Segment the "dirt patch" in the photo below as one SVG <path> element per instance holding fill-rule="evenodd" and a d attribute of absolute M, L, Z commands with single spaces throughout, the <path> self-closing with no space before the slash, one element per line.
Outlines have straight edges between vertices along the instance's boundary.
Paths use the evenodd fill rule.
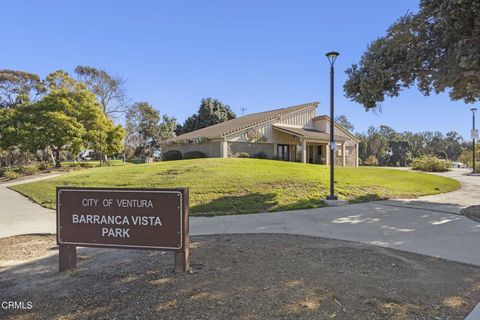
<path fill-rule="evenodd" d="M 268 234 L 246 235 L 228 235 L 193 237 L 191 245 L 191 273 L 175 275 L 172 271 L 173 256 L 170 252 L 82 248 L 78 250 L 79 270 L 61 274 L 57 272 L 57 257 L 55 251 L 49 256 L 5 268 L 0 271 L 1 299 L 32 302 L 32 310 L 0 311 L 0 318 L 21 319 L 90 319 L 94 318 L 139 319 L 395 319 L 463 319 L 480 299 L 480 268 L 450 261 L 350 242 L 300 236 Z M 17 243 L 26 240 L 21 237 L 12 237 L 1 253 L 20 258 L 8 250 L 16 251 Z M 45 251 L 55 245 L 53 237 L 38 237 L 38 252 Z M 5 261 L 2 254 L 0 265 Z"/>
<path fill-rule="evenodd" d="M 54 251 L 58 250 L 56 243 L 56 235 L 23 235 L 14 237 L 0 238 L 0 267 L 8 261 L 10 263 L 27 261 L 48 255 L 53 249 Z"/>

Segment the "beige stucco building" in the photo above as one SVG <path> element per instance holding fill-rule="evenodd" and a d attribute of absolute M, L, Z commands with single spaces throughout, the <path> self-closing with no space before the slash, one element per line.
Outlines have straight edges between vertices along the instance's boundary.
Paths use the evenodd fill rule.
<path fill-rule="evenodd" d="M 329 139 L 330 118 L 324 115 L 316 116 L 318 101 L 300 105 L 247 115 L 181 135 L 163 142 L 162 153 L 171 150 L 178 150 L 183 153 L 191 151 L 201 151 L 208 157 L 234 157 L 243 151 L 254 157 L 260 153 L 270 159 L 308 163 L 328 164 L 330 148 Z M 358 141 L 356 137 L 335 122 L 334 134 L 337 148 L 334 157 L 336 165 L 345 166 L 358 166 Z"/>

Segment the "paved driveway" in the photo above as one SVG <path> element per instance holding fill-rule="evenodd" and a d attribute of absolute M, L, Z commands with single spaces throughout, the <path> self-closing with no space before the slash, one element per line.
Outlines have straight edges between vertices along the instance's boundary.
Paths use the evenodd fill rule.
<path fill-rule="evenodd" d="M 458 214 L 461 208 L 473 204 L 480 204 L 480 177 L 464 176 L 465 171 L 457 170 L 443 174 L 462 181 L 462 188 L 455 192 L 409 200 L 382 201 L 337 207 L 269 213 L 213 217 L 191 217 L 191 235 L 198 235 L 228 233 L 285 233 L 315 236 L 354 241 L 398 249 L 473 264 L 480 266 L 480 224 L 472 221 Z M 55 216 L 53 210 L 44 209 L 17 193 L 6 188 L 6 185 L 0 185 L 0 237 L 18 234 L 55 232 Z"/>

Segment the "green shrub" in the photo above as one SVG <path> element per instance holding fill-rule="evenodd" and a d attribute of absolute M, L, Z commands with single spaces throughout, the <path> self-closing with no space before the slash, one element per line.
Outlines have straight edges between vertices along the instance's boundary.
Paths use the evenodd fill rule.
<path fill-rule="evenodd" d="M 192 151 L 184 153 L 183 158 L 184 159 L 191 159 L 202 158 L 206 158 L 206 156 L 203 152 L 199 151 Z M 177 160 L 176 158 L 175 160 Z"/>
<path fill-rule="evenodd" d="M 103 166 L 114 166 L 115 164 L 114 160 L 108 160 L 103 162 Z"/>
<path fill-rule="evenodd" d="M 3 177 L 8 178 L 6 179 L 12 180 L 17 178 L 21 176 L 21 174 L 18 174 L 20 173 L 13 171 L 10 170 L 3 172 Z"/>
<path fill-rule="evenodd" d="M 363 163 L 363 165 L 368 166 L 377 166 L 378 164 L 378 160 L 375 155 L 370 155 Z"/>
<path fill-rule="evenodd" d="M 54 166 L 52 164 L 48 164 L 48 163 L 43 162 L 38 165 L 39 170 L 43 170 L 41 171 L 50 169 Z"/>
<path fill-rule="evenodd" d="M 432 156 L 422 156 L 422 157 L 414 159 L 412 162 L 412 169 L 417 170 L 429 172 L 441 172 L 448 171 L 452 166 L 452 162 L 448 160 L 439 159 L 439 158 Z"/>
<path fill-rule="evenodd" d="M 81 163 L 79 162 L 62 162 L 61 165 L 62 167 L 67 168 L 77 168 L 81 167 Z"/>
<path fill-rule="evenodd" d="M 126 162 L 134 164 L 142 164 L 146 162 L 142 159 L 129 159 L 127 160 L 126 161 Z"/>
<path fill-rule="evenodd" d="M 250 157 L 249 153 L 245 152 L 241 152 L 237 154 L 236 157 L 239 158 L 250 158 Z"/>
<path fill-rule="evenodd" d="M 24 174 L 25 175 L 33 175 L 39 172 L 39 167 L 35 165 L 30 165 L 32 166 L 21 166 L 19 169 L 20 173 Z"/>
<path fill-rule="evenodd" d="M 168 151 L 162 154 L 162 161 L 180 160 L 182 159 L 182 153 L 178 150 L 168 150 Z"/>
<path fill-rule="evenodd" d="M 98 165 L 94 164 L 96 163 L 86 162 L 80 162 L 79 164 L 78 162 L 78 166 L 82 168 L 92 168 Z"/>
<path fill-rule="evenodd" d="M 262 152 L 259 152 L 254 154 L 253 155 L 252 157 L 254 158 L 261 159 L 268 159 L 268 157 L 266 153 Z"/>

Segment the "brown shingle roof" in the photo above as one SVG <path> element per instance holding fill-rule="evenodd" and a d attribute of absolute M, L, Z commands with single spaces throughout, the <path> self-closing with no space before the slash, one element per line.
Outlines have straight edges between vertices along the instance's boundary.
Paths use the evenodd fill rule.
<path fill-rule="evenodd" d="M 346 135 L 356 142 L 360 142 L 357 137 L 350 132 L 345 128 L 339 124 L 335 122 L 334 121 L 335 128 L 340 130 Z M 326 115 L 319 115 L 321 116 L 317 116 L 312 119 L 313 121 L 318 120 L 325 120 L 329 122 L 330 121 L 330 117 Z"/>
<path fill-rule="evenodd" d="M 313 129 L 307 129 L 305 128 L 288 126 L 275 124 L 272 128 L 278 129 L 285 132 L 296 135 L 296 136 L 304 138 L 308 140 L 312 140 L 329 141 L 330 137 L 328 133 Z M 335 141 L 346 141 L 345 137 L 335 135 Z"/>
<path fill-rule="evenodd" d="M 213 139 L 220 138 L 226 135 L 272 120 L 291 113 L 310 108 L 315 108 L 318 106 L 318 102 L 312 102 L 310 103 L 283 108 L 282 108 L 269 111 L 251 114 L 240 117 L 224 122 L 197 130 L 163 141 L 169 143 L 202 138 Z"/>

